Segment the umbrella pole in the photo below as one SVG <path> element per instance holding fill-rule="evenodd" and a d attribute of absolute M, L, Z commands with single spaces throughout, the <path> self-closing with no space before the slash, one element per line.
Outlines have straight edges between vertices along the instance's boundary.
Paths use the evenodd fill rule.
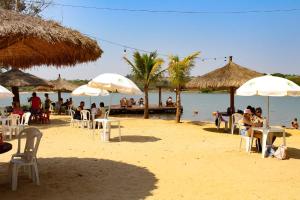
<path fill-rule="evenodd" d="M 109 116 L 111 108 L 112 100 L 113 93 L 110 93 L 110 100 L 109 105 L 108 116 Z"/>
<path fill-rule="evenodd" d="M 270 113 L 269 102 L 269 97 L 268 95 L 266 101 L 267 99 L 267 117 L 266 124 L 267 122 L 266 127 L 269 127 L 270 114 L 269 111 Z"/>
<path fill-rule="evenodd" d="M 89 101 L 90 99 L 90 109 L 91 107 L 91 95 Z"/>

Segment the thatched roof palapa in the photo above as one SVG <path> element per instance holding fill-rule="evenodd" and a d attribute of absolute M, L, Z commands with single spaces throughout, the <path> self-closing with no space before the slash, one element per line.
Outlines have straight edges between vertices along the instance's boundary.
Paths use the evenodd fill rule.
<path fill-rule="evenodd" d="M 37 65 L 53 65 L 59 67 L 64 66 L 71 66 L 83 62 L 94 61 L 100 57 L 102 53 L 102 51 L 97 44 L 97 42 L 82 34 L 77 31 L 64 27 L 53 21 L 46 21 L 39 18 L 21 14 L 14 11 L 11 11 L 0 9 L 0 65 L 5 66 L 24 69 Z"/>
<path fill-rule="evenodd" d="M 51 83 L 50 83 L 47 81 L 28 73 L 22 72 L 21 70 L 17 69 L 13 69 L 11 70 L 0 74 L 0 84 L 6 86 L 11 87 L 12 89 L 13 95 L 14 93 L 13 101 L 18 102 L 20 102 L 19 95 L 19 87 L 30 86 L 45 86 L 52 87 Z"/>
<path fill-rule="evenodd" d="M 234 105 L 234 97 L 235 89 L 239 87 L 247 81 L 253 78 L 258 77 L 264 75 L 260 73 L 246 68 L 239 65 L 233 62 L 232 61 L 232 55 L 231 57 L 230 55 L 228 64 L 221 68 L 219 68 L 202 76 L 195 78 L 189 82 L 187 83 L 186 88 L 193 89 L 229 89 L 230 93 L 230 111 L 232 114 L 235 110 Z"/>
<path fill-rule="evenodd" d="M 53 91 L 70 92 L 77 88 L 78 86 L 69 82 L 70 81 L 65 80 L 61 78 L 60 73 L 59 76 L 57 80 L 51 81 L 50 82 L 52 83 L 53 87 L 51 90 Z"/>
<path fill-rule="evenodd" d="M 46 86 L 51 87 L 52 85 L 51 83 L 45 80 L 28 73 L 22 72 L 21 70 L 15 69 L 11 69 L 13 70 L 10 70 L 1 74 L 0 75 L 0 85 L 2 85 L 10 87 L 15 87 L 34 86 Z"/>
<path fill-rule="evenodd" d="M 224 67 L 220 68 L 217 69 L 202 76 L 197 77 L 191 80 L 186 86 L 187 88 L 194 89 L 227 89 L 231 87 L 236 88 L 240 87 L 243 84 L 247 81 L 253 78 L 258 77 L 263 75 L 263 74 L 246 68 L 239 65 L 235 63 L 230 60 Z"/>

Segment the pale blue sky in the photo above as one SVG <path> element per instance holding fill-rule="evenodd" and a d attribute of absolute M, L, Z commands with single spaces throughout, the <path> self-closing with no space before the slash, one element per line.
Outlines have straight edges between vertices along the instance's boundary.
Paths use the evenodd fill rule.
<path fill-rule="evenodd" d="M 185 56 L 195 51 L 201 51 L 201 57 L 216 57 L 221 59 L 204 61 L 198 60 L 196 66 L 192 71 L 192 75 L 201 75 L 224 65 L 224 56 L 232 55 L 236 63 L 260 72 L 269 73 L 279 72 L 300 74 L 300 28 L 299 24 L 300 18 L 300 11 L 290 12 L 231 14 L 166 14 L 101 10 L 97 9 L 87 9 L 53 5 L 45 10 L 42 14 L 44 18 L 59 21 L 62 25 L 76 29 L 85 34 L 146 50 L 152 51 L 156 50 L 163 54 L 177 54 L 181 56 Z M 138 0 L 123 1 L 119 0 L 53 0 L 54 3 L 100 7 L 139 9 L 166 10 L 209 11 L 239 11 L 285 9 L 300 8 L 300 1 L 294 0 L 245 0 L 241 1 L 233 0 L 151 0 L 146 1 Z M 123 48 L 98 40 L 98 43 L 104 52 L 101 58 L 97 62 L 78 65 L 72 68 L 61 69 L 40 67 L 34 68 L 28 72 L 47 79 L 55 79 L 60 72 L 65 79 L 91 79 L 102 73 L 109 72 L 119 73 L 126 76 L 130 71 L 130 67 L 122 60 Z M 133 52 L 127 48 L 127 55 L 130 59 Z M 167 57 L 161 56 L 167 62 Z"/>

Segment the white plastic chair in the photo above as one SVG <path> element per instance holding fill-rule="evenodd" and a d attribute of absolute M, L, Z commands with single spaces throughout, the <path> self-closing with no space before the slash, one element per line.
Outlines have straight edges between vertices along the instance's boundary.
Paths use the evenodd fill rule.
<path fill-rule="evenodd" d="M 10 175 L 9 176 L 12 183 L 12 189 L 14 192 L 17 188 L 18 176 L 18 172 L 20 167 L 26 166 L 28 167 L 29 177 L 38 185 L 40 184 L 37 163 L 37 152 L 42 135 L 42 133 L 36 128 L 31 127 L 25 129 L 20 132 L 18 139 L 18 146 L 17 153 L 13 155 L 12 156 L 10 163 L 10 172 L 9 170 Z M 24 135 L 26 140 L 24 150 L 25 151 L 21 152 L 21 140 Z"/>
<path fill-rule="evenodd" d="M 23 114 L 21 120 L 19 127 L 20 127 L 20 130 L 23 130 L 26 126 L 30 125 L 28 124 L 30 119 L 31 113 L 29 112 L 27 112 Z"/>
<path fill-rule="evenodd" d="M 233 134 L 236 126 L 237 127 L 239 128 L 239 119 L 240 121 L 243 117 L 243 115 L 239 113 L 234 113 L 233 115 L 232 113 L 232 118 L 231 122 L 232 120 L 231 129 L 231 134 Z"/>
<path fill-rule="evenodd" d="M 106 111 L 104 115 L 103 119 L 108 119 L 109 113 L 109 111 Z M 93 131 L 94 131 L 96 127 L 96 123 L 93 118 L 92 125 Z M 98 122 L 98 129 L 100 129 L 100 126 L 103 124 L 100 122 Z"/>
<path fill-rule="evenodd" d="M 70 110 L 70 126 L 76 127 L 74 126 L 77 125 L 78 127 L 80 120 L 76 119 L 74 119 L 75 111 L 74 110 Z"/>
<path fill-rule="evenodd" d="M 9 135 L 9 138 L 11 141 L 13 133 L 16 135 L 18 135 L 19 134 L 20 126 L 19 127 L 20 123 L 20 115 L 18 114 L 10 114 L 12 115 L 8 116 L 7 124 L 6 125 L 2 125 L 3 127 L 4 135 Z"/>
<path fill-rule="evenodd" d="M 81 117 L 81 121 L 80 119 L 81 126 L 83 129 L 86 125 L 89 129 L 90 128 L 91 116 L 90 111 L 86 110 L 82 110 L 80 111 Z"/>
<path fill-rule="evenodd" d="M 241 148 L 241 147 L 243 139 L 245 140 L 245 151 L 251 153 L 251 149 L 253 144 L 253 130 L 250 136 L 246 136 L 241 134 L 241 129 L 239 126 L 239 133 L 241 137 L 240 142 L 240 150 Z"/>

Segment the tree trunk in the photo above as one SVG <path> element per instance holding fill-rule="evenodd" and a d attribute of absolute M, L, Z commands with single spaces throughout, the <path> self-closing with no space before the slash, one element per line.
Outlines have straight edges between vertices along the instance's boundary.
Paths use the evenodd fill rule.
<path fill-rule="evenodd" d="M 148 119 L 149 117 L 149 109 L 148 94 L 148 86 L 144 86 L 145 99 L 144 112 L 144 119 Z"/>
<path fill-rule="evenodd" d="M 14 94 L 13 101 L 14 102 L 19 102 L 20 104 L 19 93 L 19 88 L 17 87 L 12 87 L 12 93 Z"/>
<path fill-rule="evenodd" d="M 180 91 L 180 87 L 177 87 L 176 90 L 176 123 L 180 123 L 181 113 L 181 102 Z"/>

